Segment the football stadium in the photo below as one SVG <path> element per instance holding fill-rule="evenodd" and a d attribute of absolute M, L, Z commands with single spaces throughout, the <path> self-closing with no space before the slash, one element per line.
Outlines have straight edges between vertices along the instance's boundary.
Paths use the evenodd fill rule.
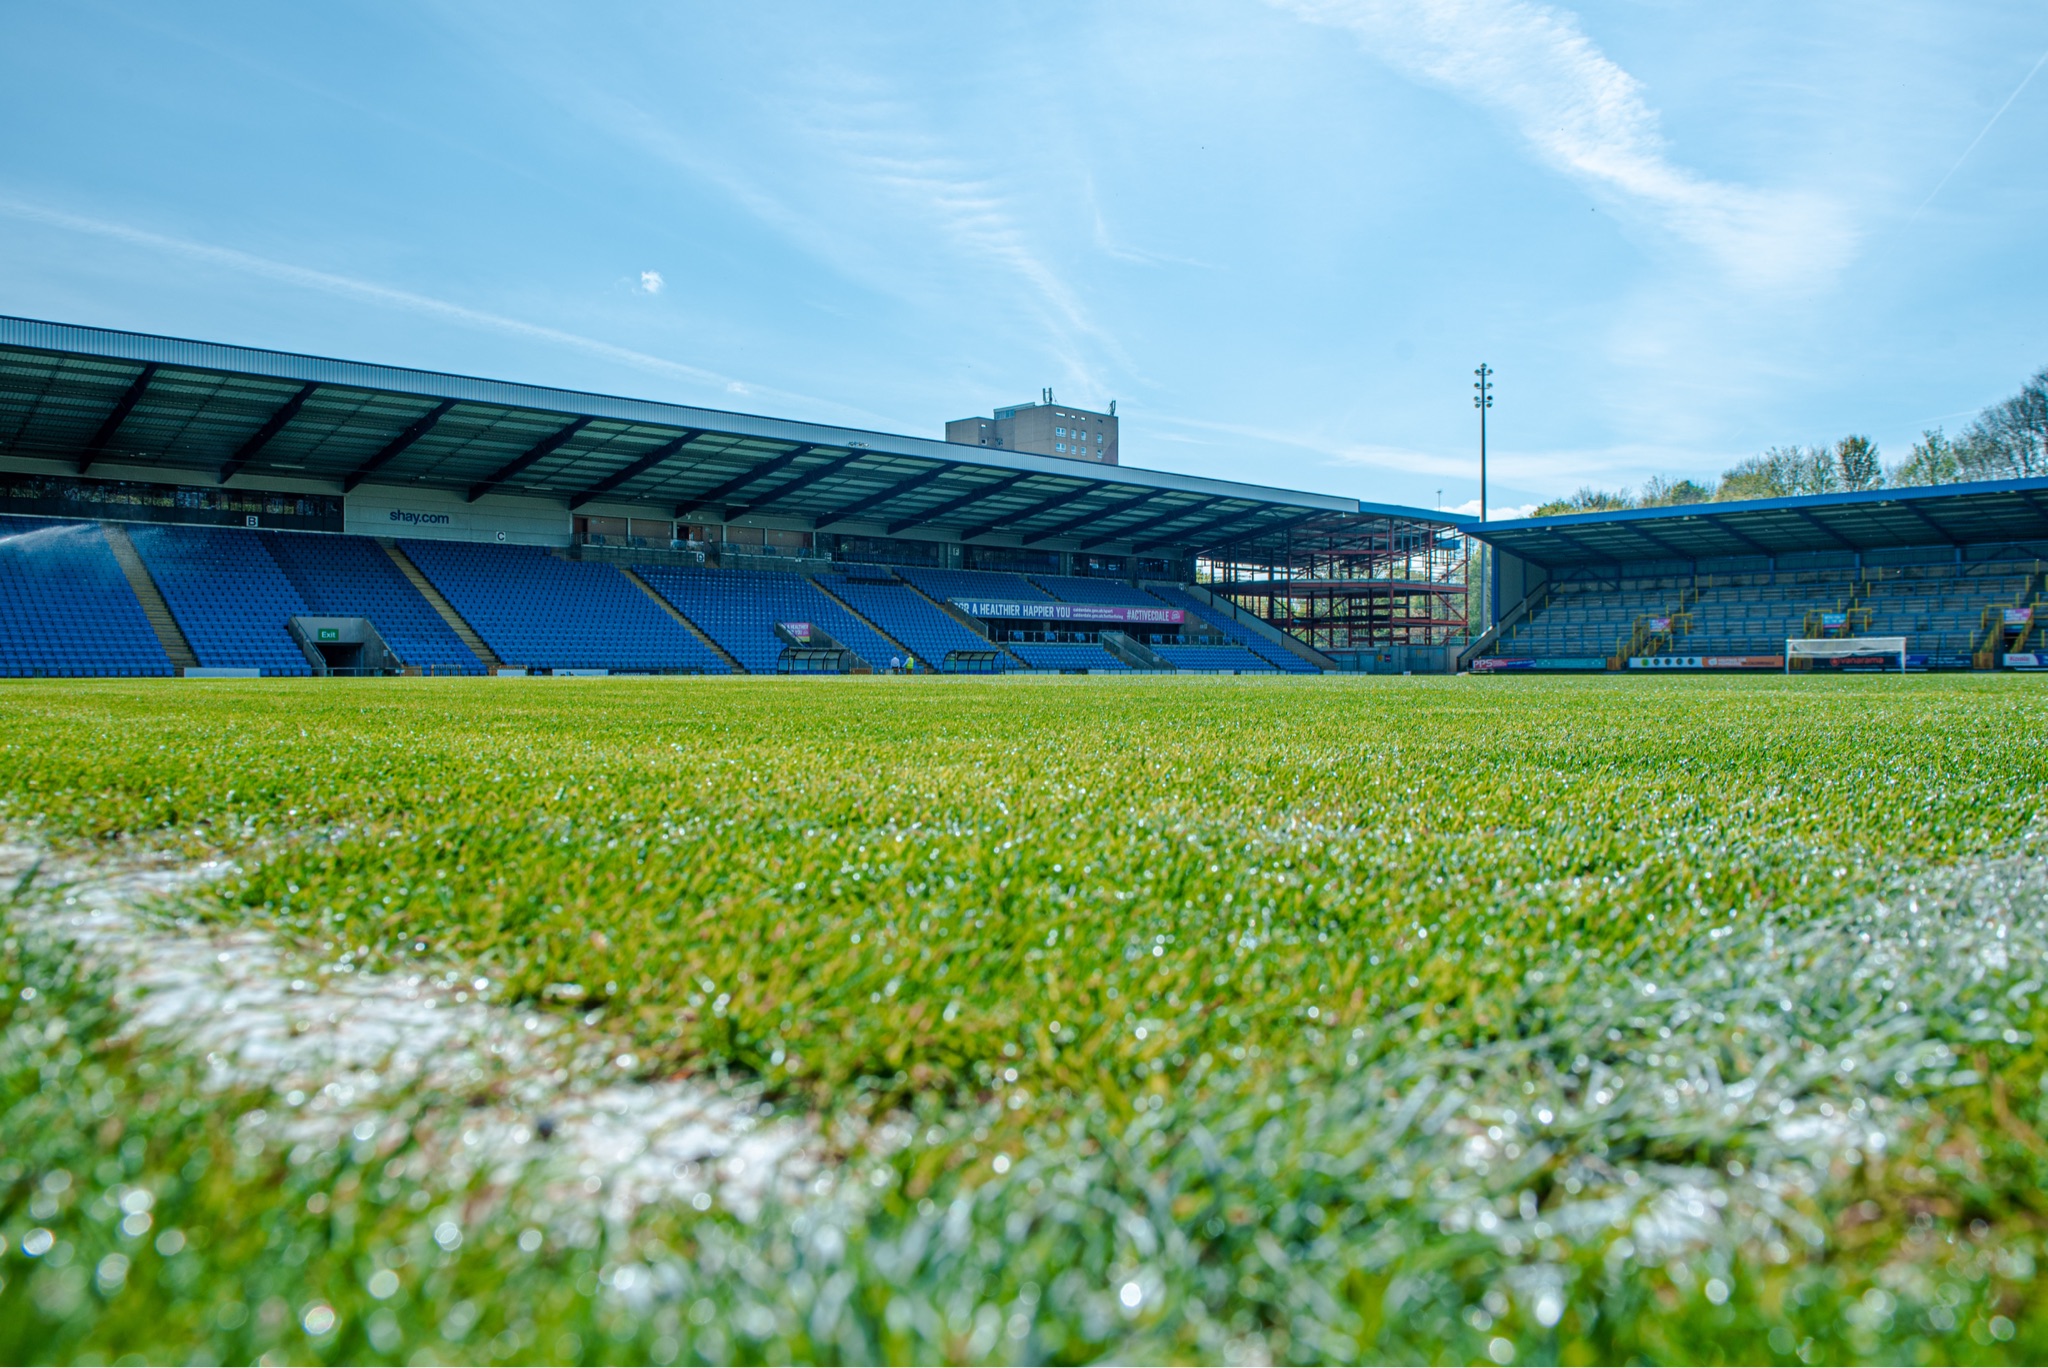
<path fill-rule="evenodd" d="M 1466 546 L 1458 524 L 1417 510 L 1039 455 L 15 319 L 0 319 L 0 404 L 8 581 L 18 608 L 0 642 L 0 674 L 22 676 L 434 674 L 1129 673 L 1308 674 L 1338 669 L 1441 668 L 1466 626 Z M 1281 629 L 1231 597 L 1278 580 L 1300 601 Z M 1197 583 L 1196 565 L 1225 562 L 1234 578 Z"/>
<path fill-rule="evenodd" d="M 1494 521 L 1172 473 L 211 343 L 0 319 L 0 987 L 0 1354 L 16 1362 L 2037 1362 L 2046 1357 L 2048 888 L 2040 851 L 2048 759 L 2036 679 L 2048 481 L 2020 480 Z"/>

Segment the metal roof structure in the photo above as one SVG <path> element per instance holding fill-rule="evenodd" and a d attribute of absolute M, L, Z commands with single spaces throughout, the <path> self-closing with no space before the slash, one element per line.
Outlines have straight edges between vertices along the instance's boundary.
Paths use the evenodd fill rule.
<path fill-rule="evenodd" d="M 1280 545 L 1295 527 L 1394 517 L 1441 528 L 1461 521 L 1421 510 L 1311 493 L 679 405 L 0 316 L 0 454 L 64 462 L 83 475 L 99 464 L 142 465 L 188 483 L 315 482 L 346 492 L 366 483 L 461 491 L 470 503 L 499 492 L 562 500 L 572 511 L 596 504 L 658 507 L 678 518 L 730 523 L 752 516 L 790 519 L 816 530 L 1083 551 L 1196 554 Z"/>
<path fill-rule="evenodd" d="M 2048 477 L 1603 512 L 1492 522 L 1466 528 L 1474 537 L 1524 560 L 1550 568 L 1832 551 L 1859 551 L 1898 547 L 2048 541 Z"/>

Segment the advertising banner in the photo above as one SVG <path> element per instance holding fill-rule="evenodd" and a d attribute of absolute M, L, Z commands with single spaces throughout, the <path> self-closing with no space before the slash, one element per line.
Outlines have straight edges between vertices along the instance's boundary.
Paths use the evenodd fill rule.
<path fill-rule="evenodd" d="M 1785 663 L 1783 655 L 1749 655 L 1745 656 L 1708 656 L 1702 658 L 1702 667 L 1708 669 L 1761 669 L 1782 670 Z"/>
<path fill-rule="evenodd" d="M 1184 610 L 1164 607 L 1155 608 L 1123 605 L 1102 605 L 1056 602 L 1015 602 L 954 597 L 948 601 L 973 617 L 985 619 L 1011 619 L 1108 623 L 1183 624 L 1188 616 Z"/>
<path fill-rule="evenodd" d="M 1606 669 L 1607 661 L 1601 657 L 1578 658 L 1526 658 L 1516 659 L 1482 658 L 1472 662 L 1471 669 L 1484 672 L 1554 670 L 1593 671 Z"/>
<path fill-rule="evenodd" d="M 2038 653 L 2008 653 L 2003 658 L 2003 663 L 2007 668 L 2024 669 L 2037 669 L 2048 667 L 2048 654 Z"/>
<path fill-rule="evenodd" d="M 1653 632 L 1669 632 L 1672 619 L 1668 616 L 1649 617 L 1648 622 L 1649 630 Z"/>
<path fill-rule="evenodd" d="M 1830 630 L 1843 628 L 1847 626 L 1848 616 L 1846 612 L 1822 612 L 1821 619 L 1823 630 Z"/>
<path fill-rule="evenodd" d="M 778 624 L 793 638 L 799 642 L 807 642 L 811 639 L 812 628 L 810 622 L 785 622 Z"/>
<path fill-rule="evenodd" d="M 1656 656 L 1652 657 L 1631 657 L 1628 663 L 1630 669 L 1698 669 L 1703 667 L 1703 657 L 1693 656 Z"/>
<path fill-rule="evenodd" d="M 2033 613 L 2033 607 L 2007 607 L 2002 610 L 2003 625 L 2007 627 L 2025 626 L 2031 625 Z"/>

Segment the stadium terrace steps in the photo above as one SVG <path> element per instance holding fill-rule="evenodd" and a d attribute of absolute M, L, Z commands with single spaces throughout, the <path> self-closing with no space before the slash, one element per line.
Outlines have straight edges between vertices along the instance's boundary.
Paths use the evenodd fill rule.
<path fill-rule="evenodd" d="M 125 529 L 116 523 L 104 522 L 99 525 L 109 548 L 170 665 L 180 672 L 198 665 L 198 659 L 138 555 Z"/>
<path fill-rule="evenodd" d="M 174 524 L 138 524 L 127 529 L 134 548 L 202 667 L 255 668 L 265 675 L 304 676 L 315 673 L 304 652 L 285 626 L 291 617 L 309 613 L 308 606 L 255 534 L 242 529 Z"/>
<path fill-rule="evenodd" d="M 175 670 L 135 595 L 103 529 L 93 523 L 62 520 L 0 517 L 0 677 L 167 676 Z"/>
<path fill-rule="evenodd" d="M 892 644 L 827 595 L 810 576 L 795 572 L 650 566 L 638 566 L 639 576 L 708 638 L 753 673 L 778 673 L 788 644 L 777 632 L 778 623 L 808 623 L 832 638 L 871 668 L 885 669 L 896 652 Z"/>
<path fill-rule="evenodd" d="M 1159 656 L 1174 666 L 1177 671 L 1223 673 L 1280 673 L 1279 668 L 1264 658 L 1241 646 L 1200 646 L 1160 644 L 1150 648 Z"/>
<path fill-rule="evenodd" d="M 514 666 L 548 670 L 602 669 L 619 672 L 729 672 L 728 664 L 686 627 L 658 607 L 613 564 L 566 560 L 544 547 L 407 539 L 399 547 L 501 659 Z"/>
<path fill-rule="evenodd" d="M 375 541 L 357 536 L 265 530 L 255 534 L 314 615 L 365 618 L 405 666 L 426 672 L 481 673 L 486 666 L 426 600 Z"/>
<path fill-rule="evenodd" d="M 954 597 L 972 598 L 1011 602 L 1054 602 L 1055 598 L 1023 575 L 1008 572 L 907 567 L 899 567 L 899 575 L 935 601 L 943 603 Z"/>
<path fill-rule="evenodd" d="M 1158 607 L 1160 602 L 1137 586 L 1119 580 L 1077 576 L 1037 575 L 1028 578 L 1059 601 L 1074 603 L 1145 607 Z"/>
<path fill-rule="evenodd" d="M 889 638 L 904 645 L 915 658 L 940 670 L 952 652 L 994 652 L 1002 663 L 1015 661 L 1000 646 L 979 633 L 961 613 L 932 599 L 909 581 L 877 582 L 840 577 L 832 593 Z"/>
<path fill-rule="evenodd" d="M 1636 640 L 1638 620 L 1671 614 L 1683 605 L 1684 618 L 1665 642 L 1652 644 L 1644 653 L 1680 655 L 1783 656 L 1785 640 L 1817 634 L 1904 635 L 1912 653 L 1955 658 L 1971 654 L 1985 634 L 1986 612 L 2024 597 L 2034 582 L 2033 563 L 1988 561 L 1899 566 L 1807 568 L 1719 575 L 1696 580 L 1690 576 L 1558 581 L 1529 615 L 1512 625 L 1485 654 L 1502 659 L 1614 657 Z M 1847 619 L 1832 627 L 1816 627 L 1815 615 L 1840 613 Z"/>
<path fill-rule="evenodd" d="M 1185 610 L 1213 628 L 1228 641 L 1242 648 L 1282 672 L 1303 674 L 1322 673 L 1317 667 L 1284 647 L 1255 636 L 1225 612 L 1176 586 L 1152 584 L 1147 589 L 1158 600 L 1170 606 Z"/>
<path fill-rule="evenodd" d="M 717 654 L 734 673 L 747 673 L 746 668 L 713 638 L 707 634 L 665 598 L 631 566 L 621 566 L 620 572 L 673 618 L 687 628 L 709 649 Z"/>
<path fill-rule="evenodd" d="M 850 614 L 853 618 L 889 644 L 894 653 L 915 658 L 916 652 L 879 626 L 833 590 L 825 577 L 821 576 L 813 581 L 818 590 Z"/>
<path fill-rule="evenodd" d="M 495 669 L 505 664 L 409 558 L 395 540 L 379 538 L 378 542 L 392 562 L 420 596 L 436 613 L 464 646 L 487 668 Z"/>
<path fill-rule="evenodd" d="M 1090 673 L 1129 673 L 1131 668 L 1101 645 L 1090 643 L 1061 643 L 1009 642 L 1004 646 L 1030 669 L 1046 671 L 1057 670 L 1063 672 L 1085 670 Z"/>

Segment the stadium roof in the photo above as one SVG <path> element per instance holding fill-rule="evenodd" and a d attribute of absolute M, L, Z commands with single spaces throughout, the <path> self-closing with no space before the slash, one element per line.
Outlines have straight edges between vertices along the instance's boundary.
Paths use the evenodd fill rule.
<path fill-rule="evenodd" d="M 1279 546 L 1293 529 L 1389 518 L 1450 527 L 1462 520 L 1411 508 L 1233 482 L 722 411 L 255 349 L 0 316 L 0 453 L 67 462 L 81 475 L 96 465 L 144 466 L 175 482 L 320 481 L 347 491 L 367 482 L 462 491 L 470 501 L 498 492 L 564 499 L 572 509 L 602 503 L 665 507 L 678 517 L 730 522 L 752 515 L 800 520 L 816 530 L 1006 541 L 1076 550 L 1204 552 L 1227 547 L 1240 554 Z"/>
<path fill-rule="evenodd" d="M 1550 567 L 1917 546 L 2048 541 L 2048 478 L 2013 480 L 1616 511 L 1494 522 L 1467 529 L 1474 535 L 1508 553 Z"/>

